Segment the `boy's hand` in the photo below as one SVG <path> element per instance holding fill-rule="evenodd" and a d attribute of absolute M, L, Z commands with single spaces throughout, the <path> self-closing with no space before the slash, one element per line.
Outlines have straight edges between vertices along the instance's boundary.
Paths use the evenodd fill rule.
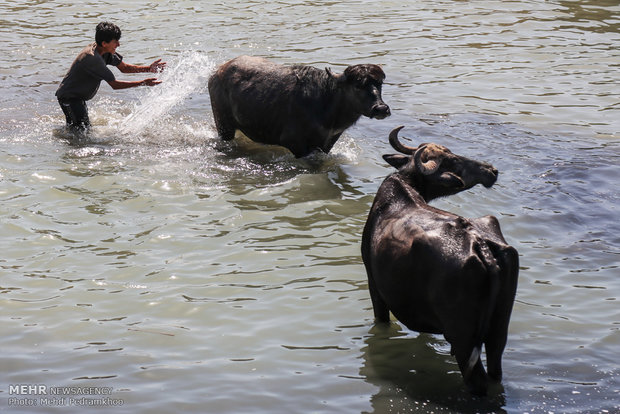
<path fill-rule="evenodd" d="M 151 86 L 157 85 L 163 82 L 161 81 L 156 78 L 148 78 L 146 79 L 145 79 L 140 83 L 144 84 L 142 85 Z"/>
<path fill-rule="evenodd" d="M 163 71 L 165 68 L 167 64 L 166 62 L 161 62 L 161 59 L 159 59 L 155 61 L 149 66 L 149 72 L 153 73 L 157 73 Z"/>

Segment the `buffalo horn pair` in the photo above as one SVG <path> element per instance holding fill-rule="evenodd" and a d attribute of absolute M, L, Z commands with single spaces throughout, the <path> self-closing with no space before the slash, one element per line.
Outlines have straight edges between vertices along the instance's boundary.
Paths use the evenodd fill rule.
<path fill-rule="evenodd" d="M 421 160 L 421 156 L 427 145 L 424 144 L 419 147 L 410 147 L 400 142 L 398 138 L 398 132 L 405 126 L 400 126 L 393 129 L 389 135 L 389 142 L 395 150 L 407 155 L 413 155 L 414 159 L 414 163 L 419 172 L 425 175 L 429 175 L 435 172 L 439 167 L 439 163 L 433 159 L 423 162 Z"/>

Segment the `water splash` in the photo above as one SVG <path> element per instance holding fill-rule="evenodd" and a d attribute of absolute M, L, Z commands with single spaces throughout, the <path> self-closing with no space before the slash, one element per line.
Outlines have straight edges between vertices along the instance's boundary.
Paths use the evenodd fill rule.
<path fill-rule="evenodd" d="M 198 148 L 203 148 L 203 144 L 208 141 L 216 145 L 219 141 L 213 125 L 204 114 L 211 112 L 207 102 L 201 107 L 199 116 L 195 117 L 189 101 L 195 98 L 202 100 L 208 95 L 207 90 L 208 79 L 215 69 L 216 64 L 214 59 L 205 53 L 194 51 L 186 51 L 170 61 L 166 69 L 159 77 L 162 83 L 152 88 L 142 88 L 138 90 L 139 96 L 134 106 L 124 108 L 124 115 L 108 123 L 109 127 L 101 127 L 91 133 L 91 140 L 127 144 L 135 151 L 138 147 L 143 150 L 157 148 L 157 156 L 169 157 L 171 152 L 192 153 Z M 345 134 L 336 144 L 330 154 L 315 153 L 303 160 L 296 160 L 289 151 L 277 146 L 267 146 L 239 137 L 232 145 L 233 157 L 238 147 L 238 156 L 261 166 L 281 164 L 304 168 L 309 164 L 334 165 L 355 160 L 360 152 L 360 148 L 349 135 Z M 182 115 L 175 114 L 175 109 L 183 105 Z M 239 167 L 238 162 L 236 167 L 246 171 L 248 167 Z M 105 110 L 109 121 L 110 111 Z M 274 171 L 280 171 L 279 166 Z M 147 144 L 147 148 L 140 145 Z"/>
<path fill-rule="evenodd" d="M 196 51 L 189 51 L 183 53 L 168 64 L 166 69 L 158 78 L 163 82 L 159 85 L 148 89 L 147 93 L 142 96 L 131 113 L 122 120 L 121 133 L 128 135 L 141 135 L 151 127 L 156 125 L 175 107 L 187 99 L 191 94 L 204 92 L 206 90 L 208 78 L 214 69 L 215 65 L 211 58 L 207 55 Z"/>

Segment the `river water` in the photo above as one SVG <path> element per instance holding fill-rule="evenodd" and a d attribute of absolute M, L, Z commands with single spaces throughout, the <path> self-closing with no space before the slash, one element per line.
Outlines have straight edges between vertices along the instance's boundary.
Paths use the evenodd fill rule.
<path fill-rule="evenodd" d="M 136 412 L 285 413 L 391 413 L 422 412 L 592 413 L 620 411 L 620 271 L 620 4 L 617 0 L 550 1 L 330 1 L 124 2 L 0 0 L 0 30 L 4 50 L 0 58 L 0 280 L 1 354 L 0 411 L 13 413 Z M 375 327 L 360 250 L 361 232 L 377 187 L 392 170 L 380 157 L 390 150 L 386 135 L 396 125 L 405 125 L 402 135 L 416 143 L 435 141 L 462 155 L 493 163 L 501 172 L 493 189 L 477 188 L 433 204 L 466 216 L 497 215 L 507 240 L 520 252 L 521 270 L 504 363 L 503 387 L 494 387 L 487 399 L 472 398 L 466 394 L 458 368 L 443 337 L 410 332 L 395 321 L 390 327 Z M 297 159 L 281 148 L 258 145 L 240 138 L 225 144 L 216 137 L 205 83 L 219 63 L 241 54 L 264 56 L 284 64 L 300 63 L 339 70 L 356 63 L 380 63 L 387 75 L 383 96 L 394 114 L 381 122 L 364 118 L 347 131 L 330 154 Z M 94 126 L 89 138 L 69 143 L 53 92 L 76 55 L 94 36 L 94 26 L 101 20 L 112 20 L 124 30 L 119 51 L 128 63 L 147 64 L 160 57 L 169 63 L 158 87 L 113 91 L 105 82 L 89 107 Z M 46 394 L 18 393 L 15 385 L 42 385 Z M 54 387 L 74 387 L 63 401 Z M 123 75 L 114 69 L 118 79 L 141 79 L 144 75 Z M 103 411 L 82 404 L 105 404 Z"/>

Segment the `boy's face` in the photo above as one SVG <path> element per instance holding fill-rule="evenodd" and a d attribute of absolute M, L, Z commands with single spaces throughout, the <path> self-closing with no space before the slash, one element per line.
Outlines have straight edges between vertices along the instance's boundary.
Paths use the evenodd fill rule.
<path fill-rule="evenodd" d="M 109 53 L 113 54 L 120 45 L 120 41 L 116 39 L 114 39 L 109 42 L 103 41 L 102 44 L 103 52 L 105 53 Z"/>

